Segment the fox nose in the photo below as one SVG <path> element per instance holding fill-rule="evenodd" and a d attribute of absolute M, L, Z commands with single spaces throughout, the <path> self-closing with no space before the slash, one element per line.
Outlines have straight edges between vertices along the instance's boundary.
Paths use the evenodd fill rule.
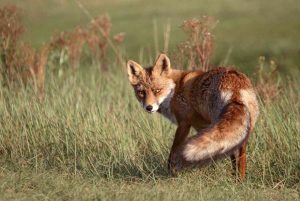
<path fill-rule="evenodd" d="M 146 105 L 146 110 L 149 112 L 151 112 L 153 108 L 153 106 L 152 105 L 148 105 L 147 107 Z"/>

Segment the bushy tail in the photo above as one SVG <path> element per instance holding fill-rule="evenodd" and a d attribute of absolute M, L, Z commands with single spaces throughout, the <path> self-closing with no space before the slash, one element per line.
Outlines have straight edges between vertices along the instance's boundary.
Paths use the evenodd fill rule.
<path fill-rule="evenodd" d="M 240 147 L 241 145 L 248 137 L 250 126 L 250 115 L 247 107 L 243 104 L 236 102 L 232 102 L 225 107 L 221 113 L 218 121 L 210 127 L 202 131 L 195 136 L 191 137 L 187 142 L 183 148 L 183 152 L 182 153 L 185 160 L 189 163 L 199 163 L 199 162 L 217 158 L 218 157 L 229 153 Z"/>

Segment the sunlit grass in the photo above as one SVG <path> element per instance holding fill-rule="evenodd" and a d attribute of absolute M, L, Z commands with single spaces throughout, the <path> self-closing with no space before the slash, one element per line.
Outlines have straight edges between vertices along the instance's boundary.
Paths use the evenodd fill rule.
<path fill-rule="evenodd" d="M 101 74 L 95 67 L 87 70 L 82 74 L 73 74 L 66 72 L 60 77 L 48 73 L 47 80 L 45 102 L 39 104 L 30 88 L 21 89 L 17 92 L 12 92 L 1 88 L 0 120 L 1 124 L 0 141 L 2 180 L 3 184 L 0 189 L 5 192 L 12 191 L 16 193 L 12 198 L 17 198 L 25 193 L 29 199 L 76 199 L 76 196 L 87 199 L 95 197 L 110 199 L 123 198 L 129 200 L 150 200 L 155 198 L 163 200 L 180 200 L 187 196 L 193 199 L 204 199 L 221 198 L 225 192 L 227 200 L 241 200 L 244 195 L 250 199 L 257 195 L 257 199 L 268 200 L 268 196 L 274 196 L 275 201 L 287 196 L 291 199 L 298 199 L 300 171 L 299 158 L 300 139 L 299 134 L 299 99 L 299 91 L 286 91 L 283 97 L 268 105 L 261 104 L 261 114 L 254 133 L 250 136 L 248 161 L 247 180 L 244 184 L 237 182 L 231 174 L 230 160 L 222 160 L 201 169 L 181 173 L 177 179 L 168 178 L 166 164 L 169 149 L 174 135 L 175 127 L 158 115 L 149 115 L 140 108 L 127 81 L 126 75 L 115 67 L 105 75 Z M 253 195 L 253 189 L 257 189 Z"/>

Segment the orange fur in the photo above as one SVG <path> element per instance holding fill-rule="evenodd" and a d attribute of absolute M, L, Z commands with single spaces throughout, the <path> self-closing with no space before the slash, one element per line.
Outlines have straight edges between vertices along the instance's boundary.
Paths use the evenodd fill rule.
<path fill-rule="evenodd" d="M 259 109 L 254 90 L 250 81 L 245 75 L 233 69 L 221 68 L 214 69 L 207 72 L 199 71 L 184 71 L 172 69 L 170 64 L 170 60 L 165 54 L 161 54 L 158 58 L 153 66 L 145 69 L 135 62 L 130 60 L 127 65 L 129 79 L 135 91 L 138 100 L 148 112 L 159 112 L 178 126 L 171 150 L 168 165 L 170 173 L 174 175 L 177 171 L 187 167 L 203 164 L 207 162 L 227 155 L 231 156 L 234 170 L 237 163 L 241 178 L 245 178 L 246 158 L 246 146 L 248 137 L 254 126 L 259 113 Z M 191 127 L 195 128 L 199 133 L 191 138 L 187 138 Z"/>

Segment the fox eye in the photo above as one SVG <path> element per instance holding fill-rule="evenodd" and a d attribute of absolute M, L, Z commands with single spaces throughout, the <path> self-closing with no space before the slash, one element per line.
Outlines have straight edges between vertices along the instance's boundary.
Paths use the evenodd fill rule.
<path fill-rule="evenodd" d="M 143 97 L 144 95 L 144 91 L 140 90 L 138 91 L 137 92 L 138 96 Z"/>
<path fill-rule="evenodd" d="M 160 90 L 162 89 L 155 89 L 152 91 L 156 94 L 162 91 Z"/>

